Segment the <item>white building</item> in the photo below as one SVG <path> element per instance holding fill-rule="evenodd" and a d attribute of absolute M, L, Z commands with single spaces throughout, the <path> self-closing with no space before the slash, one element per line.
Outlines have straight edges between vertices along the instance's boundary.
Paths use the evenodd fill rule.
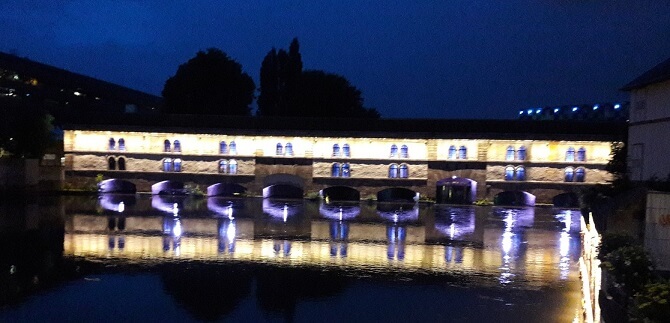
<path fill-rule="evenodd" d="M 670 175 L 670 58 L 644 73 L 621 89 L 630 92 L 631 97 L 630 102 L 630 116 L 628 146 L 628 163 L 630 178 L 634 181 L 642 181 L 654 178 L 662 180 L 668 179 Z"/>

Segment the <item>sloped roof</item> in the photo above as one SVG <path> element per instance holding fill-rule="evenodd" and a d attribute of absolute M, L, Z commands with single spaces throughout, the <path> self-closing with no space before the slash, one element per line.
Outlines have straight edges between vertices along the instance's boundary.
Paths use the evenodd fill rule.
<path fill-rule="evenodd" d="M 642 88 L 652 84 L 659 83 L 670 79 L 670 58 L 655 66 L 624 86 L 621 90 L 625 91 L 629 91 Z"/>

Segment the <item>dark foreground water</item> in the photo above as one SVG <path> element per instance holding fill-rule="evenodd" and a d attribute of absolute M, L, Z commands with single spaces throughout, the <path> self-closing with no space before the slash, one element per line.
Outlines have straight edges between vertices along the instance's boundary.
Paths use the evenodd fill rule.
<path fill-rule="evenodd" d="M 579 239 L 579 211 L 544 208 L 469 207 L 362 203 L 347 204 L 255 199 L 192 199 L 139 196 L 101 196 L 3 200 L 0 206 L 0 322 L 236 321 L 311 322 L 409 321 L 415 322 L 569 322 L 578 315 L 581 300 L 578 275 Z"/>

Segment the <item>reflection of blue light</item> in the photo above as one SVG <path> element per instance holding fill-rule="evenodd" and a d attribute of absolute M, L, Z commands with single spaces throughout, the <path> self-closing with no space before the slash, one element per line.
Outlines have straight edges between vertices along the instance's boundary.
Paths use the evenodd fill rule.
<path fill-rule="evenodd" d="M 118 212 L 120 213 L 124 212 L 125 208 L 125 206 L 124 202 L 120 202 L 118 206 Z"/>
<path fill-rule="evenodd" d="M 389 221 L 396 223 L 413 222 L 418 220 L 419 214 L 419 209 L 418 204 L 414 204 L 411 208 L 407 208 L 408 206 L 407 204 L 403 205 L 406 207 L 400 206 L 396 209 L 392 204 L 382 206 L 383 211 L 380 209 L 380 205 L 378 205 L 377 212 L 379 216 Z"/>
<path fill-rule="evenodd" d="M 466 236 L 473 233 L 475 229 L 475 209 L 471 207 L 435 206 L 435 216 L 436 218 L 435 229 L 452 240 L 457 239 L 467 239 Z"/>
<path fill-rule="evenodd" d="M 320 201 L 319 212 L 323 217 L 334 220 L 340 220 L 340 221 L 353 219 L 359 215 L 361 211 L 360 204 L 340 204 L 338 205 L 325 203 L 324 201 Z"/>
<path fill-rule="evenodd" d="M 280 219 L 284 222 L 287 222 L 288 219 L 298 215 L 302 212 L 302 202 L 293 202 L 277 201 L 270 199 L 264 199 L 262 203 L 263 207 L 263 212 L 267 214 L 276 219 Z"/>
<path fill-rule="evenodd" d="M 236 227 L 234 222 L 231 222 L 228 226 L 226 234 L 228 239 L 229 244 L 231 244 L 234 242 L 236 234 Z"/>
<path fill-rule="evenodd" d="M 182 229 L 181 224 L 179 219 L 176 219 L 175 222 L 172 232 L 174 237 L 180 237 L 182 234 Z"/>

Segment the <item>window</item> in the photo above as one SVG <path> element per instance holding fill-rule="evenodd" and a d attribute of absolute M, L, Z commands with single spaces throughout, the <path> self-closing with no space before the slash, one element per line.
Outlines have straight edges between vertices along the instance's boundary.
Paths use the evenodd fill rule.
<path fill-rule="evenodd" d="M 522 166 L 518 166 L 515 171 L 516 171 L 516 180 L 519 181 L 525 181 L 526 179 L 525 168 Z"/>
<path fill-rule="evenodd" d="M 458 159 L 467 159 L 467 148 L 464 146 L 460 146 L 458 153 Z"/>
<path fill-rule="evenodd" d="M 238 171 L 237 165 L 238 167 L 237 161 L 233 159 L 232 158 L 229 162 L 229 174 L 237 174 L 237 169 Z"/>
<path fill-rule="evenodd" d="M 565 182 L 572 182 L 574 178 L 574 169 L 571 167 L 567 167 L 565 170 L 565 179 L 564 177 Z"/>
<path fill-rule="evenodd" d="M 175 140 L 173 144 L 174 150 L 174 152 L 181 152 L 181 146 L 179 140 Z"/>
<path fill-rule="evenodd" d="M 400 153 L 400 157 L 403 158 L 408 158 L 409 156 L 408 151 L 408 147 L 406 145 L 402 145 L 401 148 Z"/>
<path fill-rule="evenodd" d="M 109 141 L 108 151 L 109 150 L 115 150 L 115 146 L 116 142 L 115 142 L 114 138 L 110 138 Z"/>
<path fill-rule="evenodd" d="M 332 156 L 335 157 L 339 157 L 340 155 L 340 148 L 338 144 L 334 144 L 332 149 Z"/>
<path fill-rule="evenodd" d="M 455 146 L 453 145 L 449 147 L 448 154 L 448 159 L 456 159 L 456 153 L 457 151 Z"/>
<path fill-rule="evenodd" d="M 125 144 L 125 140 L 122 138 L 120 138 L 118 142 L 118 150 L 121 151 L 125 151 L 126 149 Z"/>
<path fill-rule="evenodd" d="M 170 141 L 166 139 L 164 142 L 164 152 L 170 152 L 171 150 L 171 145 Z"/>
<path fill-rule="evenodd" d="M 391 164 L 389 168 L 389 178 L 397 178 L 398 176 L 398 165 L 396 164 Z"/>
<path fill-rule="evenodd" d="M 223 154 L 228 154 L 230 152 L 227 143 L 225 141 L 221 141 L 220 144 L 220 153 Z"/>
<path fill-rule="evenodd" d="M 281 143 L 277 143 L 276 148 L 276 155 L 283 155 L 283 147 Z"/>
<path fill-rule="evenodd" d="M 391 147 L 390 157 L 397 157 L 398 151 L 398 149 L 396 145 L 394 143 Z"/>
<path fill-rule="evenodd" d="M 506 156 L 506 160 L 509 161 L 513 161 L 515 157 L 515 151 L 514 147 L 510 146 L 507 147 Z"/>
<path fill-rule="evenodd" d="M 331 169 L 331 176 L 334 177 L 339 177 L 341 173 L 340 163 L 333 163 Z"/>
<path fill-rule="evenodd" d="M 118 170 L 126 170 L 126 162 L 124 157 L 119 157 L 118 160 Z M 121 146 L 122 145 L 119 145 L 119 149 Z M 121 141 L 120 139 L 119 144 Z"/>
<path fill-rule="evenodd" d="M 348 163 L 344 163 L 342 166 L 342 177 L 350 177 L 350 164 Z"/>
<path fill-rule="evenodd" d="M 582 167 L 580 167 L 575 170 L 575 181 L 578 182 L 584 182 L 585 180 L 585 169 Z"/>
<path fill-rule="evenodd" d="M 228 164 L 227 160 L 221 160 L 220 162 L 219 160 L 219 164 L 218 171 L 219 173 L 224 174 L 228 172 Z"/>
<path fill-rule="evenodd" d="M 181 172 L 182 170 L 182 163 L 181 159 L 177 158 L 173 160 L 173 168 L 174 172 Z M 176 141 L 175 142 L 176 144 Z"/>
<path fill-rule="evenodd" d="M 586 149 L 583 147 L 582 147 L 578 149 L 576 159 L 578 160 L 576 161 L 582 162 L 586 161 Z"/>
<path fill-rule="evenodd" d="M 108 170 L 115 170 L 116 168 L 116 161 L 114 157 L 109 157 L 108 160 Z"/>
<path fill-rule="evenodd" d="M 508 166 L 505 168 L 505 172 L 504 179 L 507 181 L 515 180 L 514 179 L 515 170 L 513 166 Z"/>
<path fill-rule="evenodd" d="M 229 147 L 229 154 L 232 155 L 236 155 L 237 153 L 236 145 L 235 141 L 231 141 Z"/>
<path fill-rule="evenodd" d="M 526 153 L 526 149 L 525 146 L 521 146 L 518 150 L 516 159 L 520 161 L 525 161 L 527 157 Z"/>
<path fill-rule="evenodd" d="M 408 178 L 409 176 L 408 165 L 406 164 L 401 164 L 399 168 L 399 177 L 402 178 Z"/>
<path fill-rule="evenodd" d="M 288 156 L 293 156 L 294 154 L 293 150 L 292 145 L 291 143 L 287 143 L 285 146 L 285 154 Z"/>
<path fill-rule="evenodd" d="M 573 147 L 569 147 L 566 152 L 565 162 L 566 161 L 571 162 L 575 161 L 575 151 Z"/>
<path fill-rule="evenodd" d="M 164 172 L 168 172 L 172 171 L 172 159 L 170 158 L 165 158 L 163 161 L 163 170 Z"/>
<path fill-rule="evenodd" d="M 350 146 L 348 144 L 344 144 L 343 147 L 343 153 L 344 157 L 351 157 L 350 150 Z"/>

